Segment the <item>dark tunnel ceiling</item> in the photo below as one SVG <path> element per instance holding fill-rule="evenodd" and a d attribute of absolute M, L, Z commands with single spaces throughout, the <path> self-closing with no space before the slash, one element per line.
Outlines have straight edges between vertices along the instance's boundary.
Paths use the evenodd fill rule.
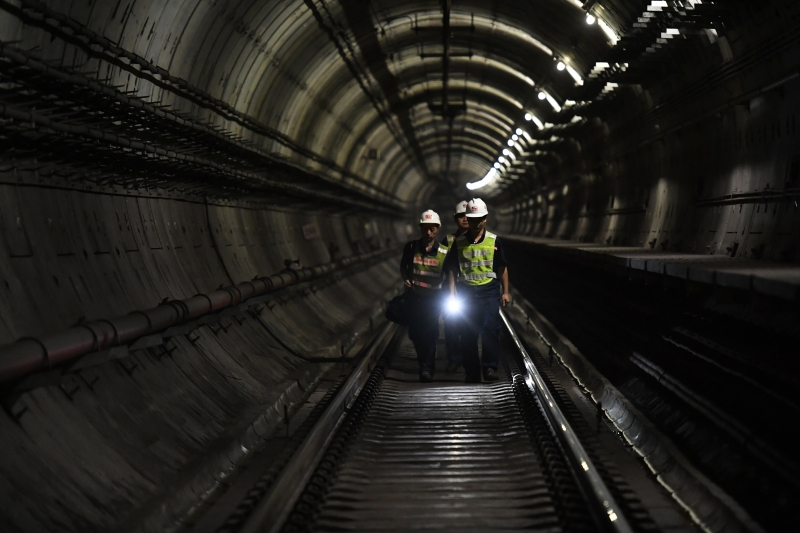
<path fill-rule="evenodd" d="M 365 196 L 385 202 L 418 203 L 436 189 L 464 192 L 464 183 L 481 179 L 502 153 L 517 127 L 526 131 L 514 150 L 515 168 L 502 167 L 498 187 L 482 190 L 483 194 L 498 194 L 517 177 L 564 156 L 548 151 L 571 122 L 586 122 L 580 115 L 602 118 L 602 109 L 583 112 L 617 83 L 641 84 L 651 72 L 638 66 L 654 48 L 666 47 L 670 38 L 715 27 L 715 5 L 711 2 L 679 1 L 662 11 L 661 3 L 636 0 L 581 1 L 557 0 L 425 2 L 340 0 L 254 1 L 233 2 L 132 2 L 123 13 L 112 3 L 63 2 L 52 8 L 155 66 L 246 118 L 237 121 L 218 112 L 203 116 L 265 153 L 337 180 L 348 178 Z M 156 100 L 190 115 L 198 110 L 171 88 L 133 80 L 128 73 L 126 89 L 147 100 Z M 20 3 L 34 26 L 51 23 L 42 4 L 26 0 Z M 42 59 L 64 63 L 65 57 L 48 57 L 70 49 L 55 47 L 43 31 L 41 39 Z M 125 72 L 120 68 L 114 81 L 125 83 Z M 596 24 L 587 24 L 587 11 L 597 18 Z M 550 96 L 546 101 L 536 97 L 542 90 Z M 560 60 L 568 66 L 564 71 L 555 68 Z M 526 112 L 535 117 L 526 123 Z"/>
<path fill-rule="evenodd" d="M 546 0 L 537 2 L 459 2 L 449 7 L 432 2 L 345 2 L 321 4 L 306 2 L 317 24 L 302 29 L 313 34 L 296 51 L 303 59 L 289 63 L 305 65 L 300 79 L 318 79 L 323 72 L 325 86 L 338 102 L 347 102 L 347 114 L 358 117 L 354 136 L 383 157 L 373 175 L 380 185 L 405 197 L 404 191 L 445 180 L 462 188 L 464 183 L 482 178 L 505 147 L 515 128 L 521 126 L 528 110 L 544 120 L 555 120 L 550 105 L 536 98 L 541 87 L 562 102 L 576 93 L 576 83 L 569 74 L 555 69 L 557 57 L 581 73 L 589 71 L 598 57 L 609 50 L 608 38 L 598 25 L 587 25 L 581 3 L 564 0 Z M 335 42 L 337 55 L 303 54 L 327 47 L 319 39 Z M 354 73 L 365 81 L 353 84 Z M 445 36 L 449 44 L 445 61 Z M 362 151 L 355 149 L 351 158 Z"/>

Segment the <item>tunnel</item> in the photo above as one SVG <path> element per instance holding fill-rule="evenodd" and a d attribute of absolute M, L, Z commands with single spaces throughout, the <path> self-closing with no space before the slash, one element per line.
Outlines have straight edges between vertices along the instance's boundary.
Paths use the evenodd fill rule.
<path fill-rule="evenodd" d="M 800 466 L 794 429 L 800 420 L 800 211 L 800 24 L 800 2 L 785 0 L 0 0 L 0 485 L 0 531 L 14 532 L 75 531 L 714 531 L 793 531 L 800 522 Z M 503 242 L 512 302 L 501 310 L 503 362 L 499 384 L 463 384 L 464 374 L 445 375 L 439 366 L 432 385 L 420 385 L 405 329 L 386 319 L 387 304 L 404 291 L 398 264 L 406 243 L 419 237 L 420 213 L 431 208 L 441 216 L 440 238 L 453 230 L 453 205 L 476 197 L 488 204 L 488 227 Z M 399 475 L 377 496 L 397 447 L 376 448 L 381 431 L 422 412 L 397 438 L 407 439 L 436 416 L 448 442 L 413 441 Z M 457 489 L 461 453 L 485 498 Z M 405 489 L 410 471 L 423 488 Z M 454 405 L 467 406 L 461 427 Z"/>

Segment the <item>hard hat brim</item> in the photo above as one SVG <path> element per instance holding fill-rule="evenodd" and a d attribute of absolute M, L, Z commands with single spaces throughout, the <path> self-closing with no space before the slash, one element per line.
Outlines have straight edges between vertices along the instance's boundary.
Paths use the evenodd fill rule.
<path fill-rule="evenodd" d="M 469 218 L 480 218 L 484 217 L 488 215 L 488 212 L 486 213 L 479 214 L 475 213 L 466 213 L 466 216 Z"/>

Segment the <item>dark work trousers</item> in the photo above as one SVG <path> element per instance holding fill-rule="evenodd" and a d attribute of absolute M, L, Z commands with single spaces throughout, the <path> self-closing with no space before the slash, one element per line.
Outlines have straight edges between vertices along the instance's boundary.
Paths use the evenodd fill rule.
<path fill-rule="evenodd" d="M 482 369 L 497 369 L 499 356 L 500 319 L 499 312 L 500 292 L 498 283 L 494 282 L 486 286 L 472 287 L 458 285 L 458 291 L 459 297 L 463 298 L 463 321 L 461 325 L 461 353 L 463 360 L 463 365 L 467 376 L 479 380 Z M 478 344 L 479 336 L 482 342 L 482 361 L 479 355 Z"/>
<path fill-rule="evenodd" d="M 450 314 L 445 310 L 443 314 L 444 323 L 445 343 L 448 360 L 449 364 L 463 365 L 463 360 L 461 355 L 460 336 L 460 323 L 462 319 L 461 314 Z"/>
<path fill-rule="evenodd" d="M 433 375 L 435 369 L 436 347 L 439 336 L 439 317 L 441 313 L 441 299 L 438 295 L 430 296 L 422 296 L 414 294 L 411 319 L 409 325 L 409 338 L 413 342 L 417 355 L 420 371 L 426 370 Z"/>

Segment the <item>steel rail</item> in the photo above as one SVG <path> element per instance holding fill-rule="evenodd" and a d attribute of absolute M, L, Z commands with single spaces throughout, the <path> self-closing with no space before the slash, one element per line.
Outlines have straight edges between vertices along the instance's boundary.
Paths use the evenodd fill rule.
<path fill-rule="evenodd" d="M 572 466 L 573 474 L 577 481 L 584 489 L 594 508 L 593 513 L 599 524 L 604 530 L 619 533 L 632 533 L 632 528 L 623 514 L 620 506 L 615 500 L 564 414 L 558 406 L 552 394 L 548 389 L 542 376 L 515 331 L 506 313 L 501 309 L 500 314 L 505 327 L 524 362 L 525 372 L 524 378 L 528 387 L 536 396 L 561 446 L 563 452 Z"/>
<path fill-rule="evenodd" d="M 331 263 L 294 270 L 286 270 L 268 277 L 262 277 L 233 286 L 221 288 L 207 294 L 201 294 L 182 300 L 167 301 L 154 308 L 142 311 L 136 310 L 124 316 L 81 323 L 64 331 L 35 338 L 22 338 L 12 345 L 0 347 L 0 384 L 20 379 L 34 372 L 73 361 L 87 354 L 127 344 L 164 331 L 172 327 L 237 306 L 247 301 L 285 287 L 321 277 L 365 261 L 387 258 L 397 254 L 395 250 L 384 250 L 353 256 Z"/>
<path fill-rule="evenodd" d="M 240 531 L 244 533 L 266 532 L 277 533 L 283 526 L 327 449 L 330 441 L 334 436 L 338 427 L 347 415 L 349 409 L 373 372 L 377 358 L 383 354 L 389 343 L 398 331 L 400 326 L 388 321 L 376 336 L 361 361 L 328 406 L 326 410 L 274 483 L 265 497 L 251 515 Z"/>
<path fill-rule="evenodd" d="M 585 519 L 581 526 L 596 531 L 627 533 L 633 530 L 564 416 L 556 406 L 545 384 L 512 329 L 510 333 L 526 359 L 526 372 L 520 372 L 513 361 L 509 361 L 515 378 L 505 393 L 489 385 L 478 386 L 479 391 L 456 387 L 442 398 L 435 397 L 442 392 L 412 386 L 414 401 L 402 397 L 410 390 L 396 388 L 397 382 L 383 383 L 388 365 L 398 371 L 403 365 L 395 366 L 395 351 L 384 350 L 387 358 L 380 358 L 379 350 L 389 332 L 382 330 L 343 389 L 343 396 L 335 401 L 270 487 L 270 491 L 241 522 L 219 529 L 226 532 L 267 533 L 308 528 L 343 520 L 364 528 L 382 520 L 404 520 L 395 505 L 398 495 L 384 490 L 398 468 L 407 474 L 403 463 L 420 461 L 422 441 L 441 454 L 442 438 L 437 433 L 437 420 L 450 420 L 454 415 L 448 402 L 465 402 L 464 394 L 470 397 L 466 410 L 492 397 L 492 402 L 506 403 L 489 409 L 507 409 L 509 400 L 523 410 L 518 414 L 506 413 L 498 417 L 507 424 L 509 419 L 528 420 L 524 405 L 536 410 L 540 430 L 527 433 L 539 442 L 538 446 L 546 446 L 534 433 L 546 434 L 553 452 L 537 451 L 544 456 L 557 456 L 560 466 L 545 465 L 542 472 L 526 470 L 524 476 L 534 476 L 517 485 L 509 480 L 506 489 L 498 488 L 498 473 L 492 471 L 485 481 L 493 486 L 486 490 L 496 498 L 501 490 L 542 492 L 542 474 L 555 468 L 575 486 L 565 492 L 563 482 L 549 488 L 547 497 L 568 513 L 574 513 L 577 504 Z M 545 518 L 547 512 L 559 514 L 540 500 L 529 504 L 539 507 L 534 518 L 525 514 L 530 511 L 527 503 L 521 503 L 525 510 L 512 519 L 518 528 L 530 527 L 530 521 L 558 520 L 562 524 L 570 524 L 575 517 Z M 445 467 L 441 482 L 446 484 L 456 470 L 474 481 L 487 473 L 484 461 L 470 474 L 470 459 L 459 452 L 460 468 Z M 375 486 L 352 479 L 352 471 L 365 468 L 362 463 L 376 455 L 384 458 L 375 472 Z M 485 419 L 461 414 L 454 417 L 461 424 L 478 423 L 471 438 L 496 440 Z M 407 413 L 410 404 L 421 410 L 415 418 L 395 420 L 393 408 Z M 509 463 L 504 471 L 515 480 L 523 466 Z M 409 479 L 401 477 L 399 494 L 413 493 Z M 342 493 L 347 494 L 353 508 L 340 509 Z M 516 395 L 517 386 L 530 395 L 530 404 Z M 419 489 L 423 491 L 436 481 L 428 475 Z M 446 419 L 437 419 L 444 404 L 448 405 Z M 406 429 L 419 420 L 425 420 L 418 430 Z M 532 490 L 530 479 L 539 477 L 539 484 Z M 420 511 L 424 516 L 439 504 L 435 504 Z M 354 446 L 361 452 L 352 457 L 347 454 Z M 467 490 L 457 482 L 456 492 Z M 339 466 L 347 472 L 339 479 Z M 448 519 L 458 524 L 458 516 Z M 238 509 L 231 517 L 241 516 Z M 385 517 L 383 511 L 396 514 Z M 327 506 L 324 512 L 316 505 Z M 459 447 L 467 441 L 459 440 Z"/>

